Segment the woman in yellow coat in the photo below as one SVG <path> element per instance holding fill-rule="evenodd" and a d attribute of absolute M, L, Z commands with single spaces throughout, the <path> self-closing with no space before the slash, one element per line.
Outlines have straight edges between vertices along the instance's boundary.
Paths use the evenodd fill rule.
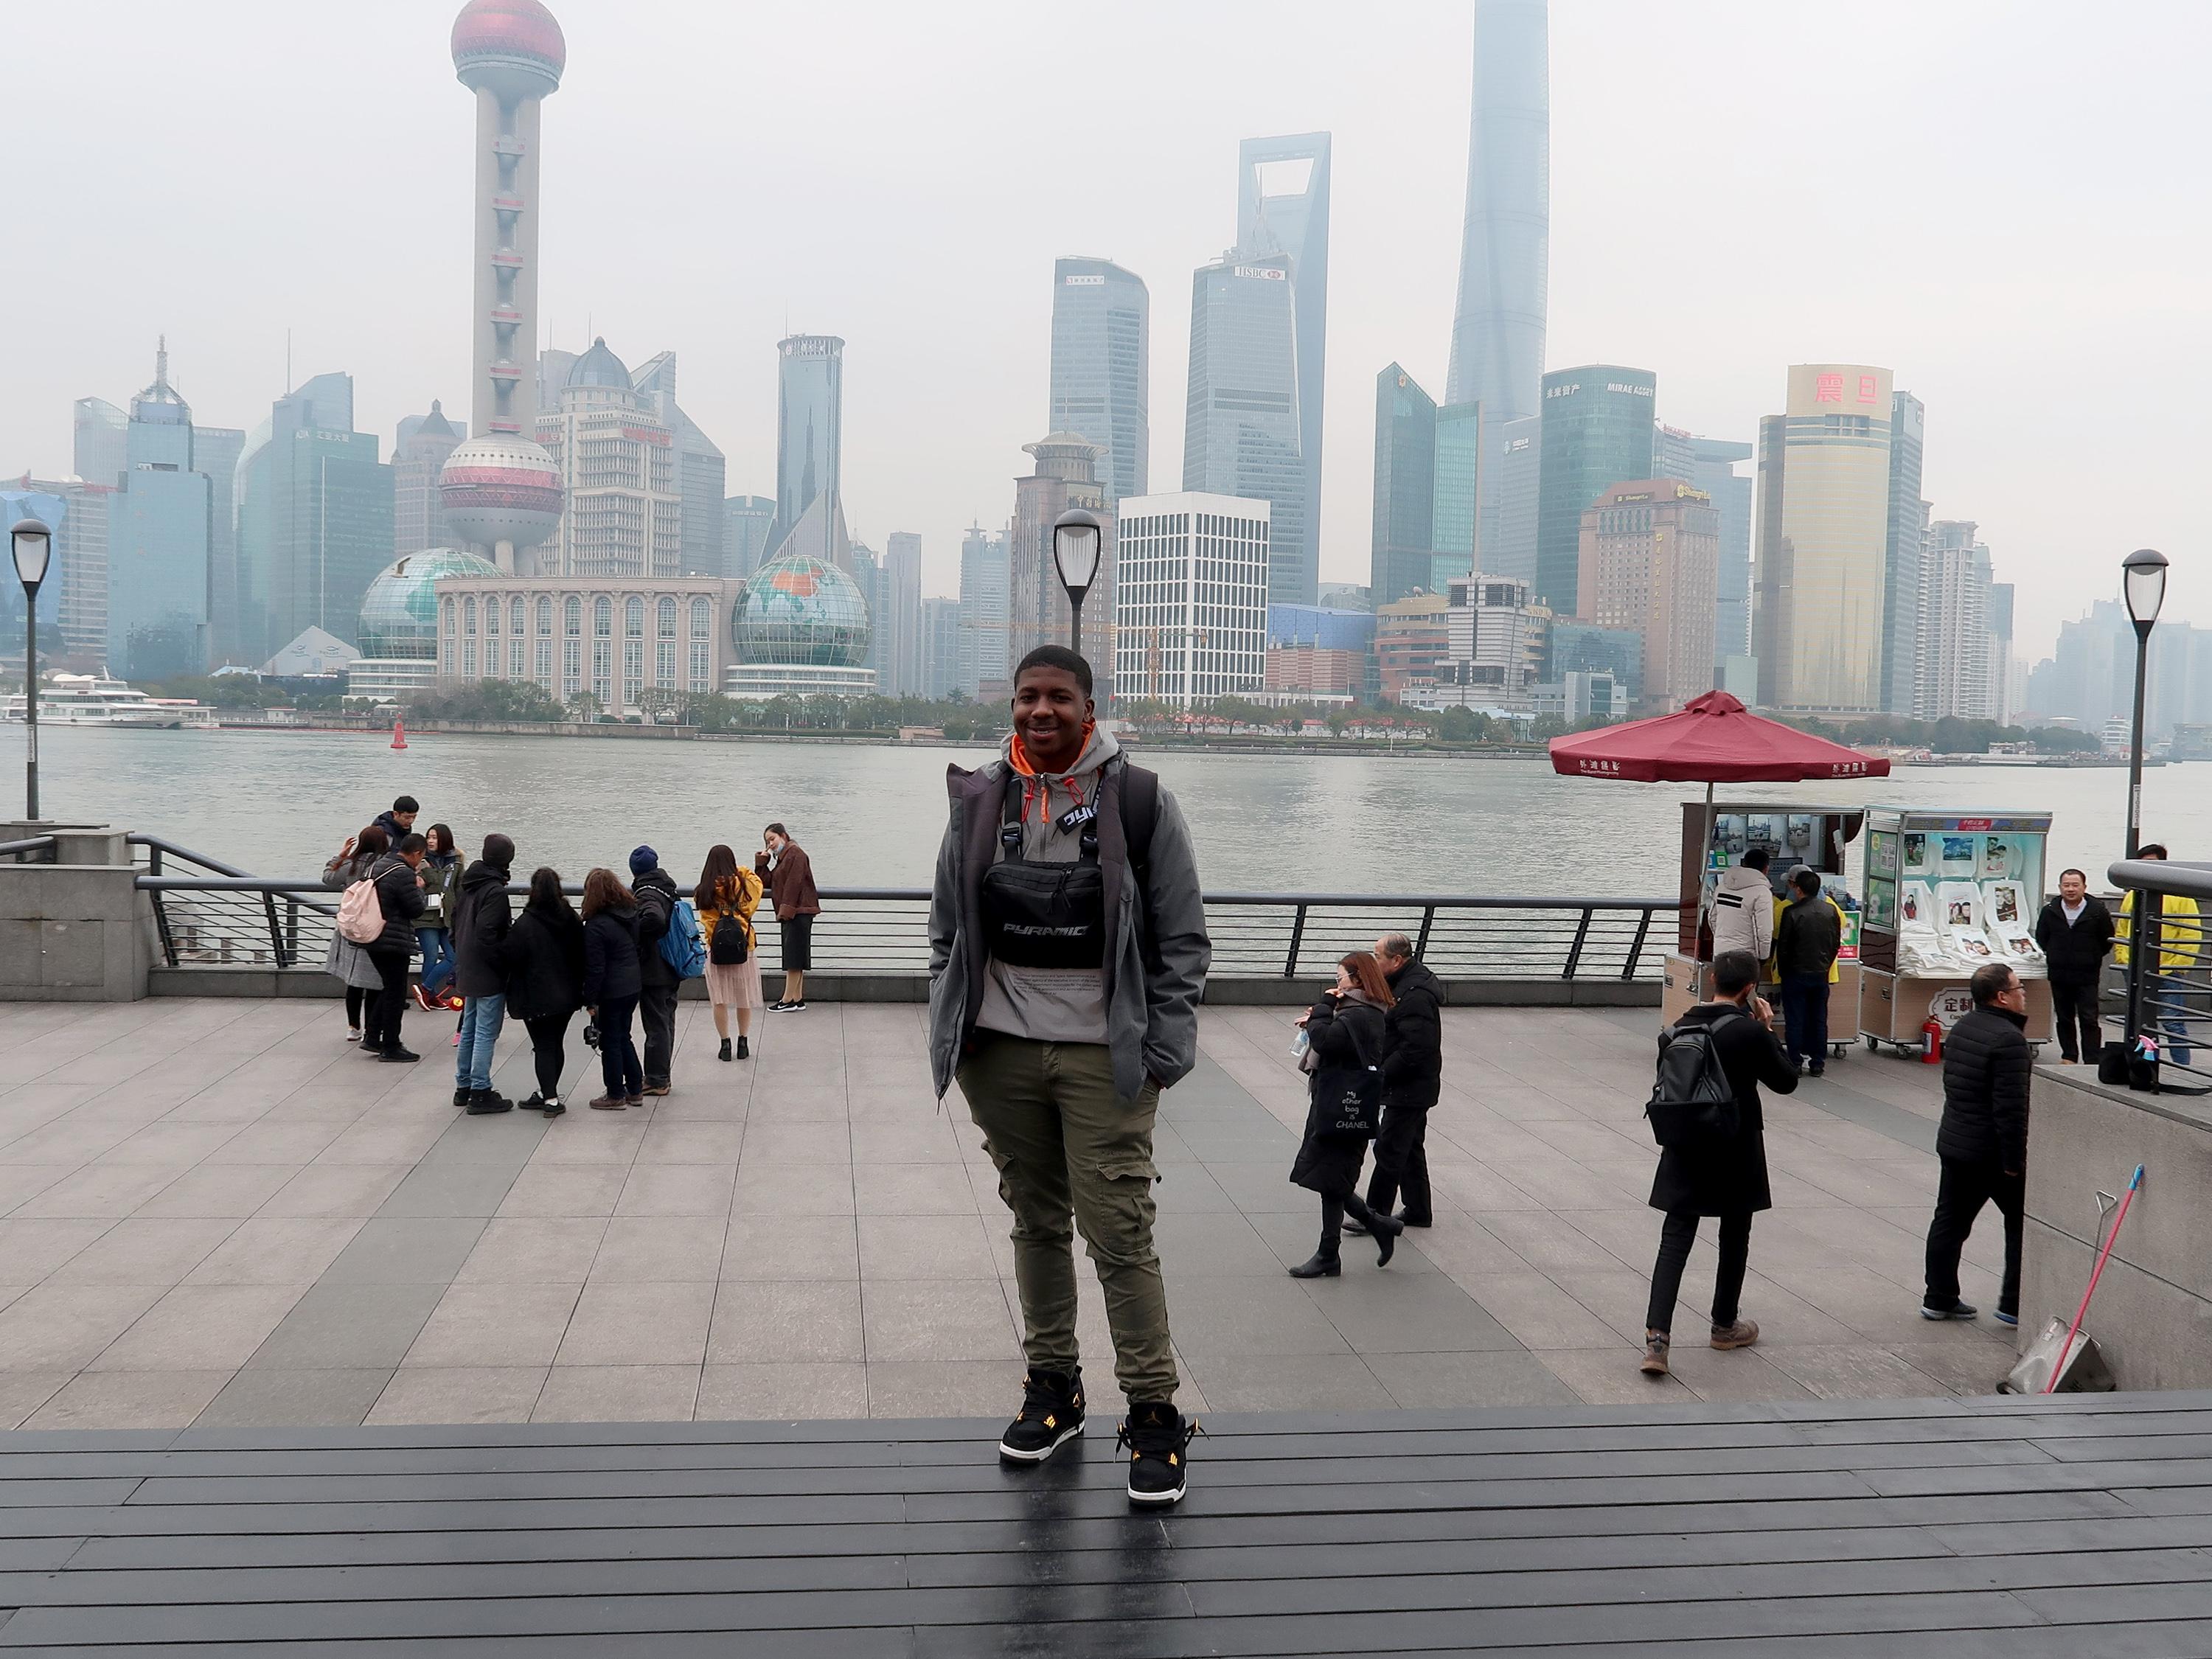
<path fill-rule="evenodd" d="M 753 915 L 763 894 L 763 882 L 754 872 L 739 865 L 731 847 L 718 844 L 709 850 L 693 897 L 708 956 L 705 980 L 720 1042 L 719 1060 L 733 1060 L 729 1019 L 733 1010 L 738 1029 L 734 1058 L 749 1058 L 749 1030 L 754 1012 L 764 1006 Z M 718 948 L 716 938 L 726 930 Z"/>
<path fill-rule="evenodd" d="M 2145 1025 L 2162 1029 L 2168 1041 L 2165 1058 L 2177 1065 L 2188 1066 L 2191 1057 L 2184 1011 L 2202 1013 L 2206 998 L 2193 979 L 2179 983 L 2176 980 L 2208 963 L 2204 926 L 2197 900 L 2185 895 L 2163 894 L 2148 924 L 2154 930 L 2160 974 L 2176 977 L 2163 984 L 2147 984 L 2144 990 Z M 2128 963 L 2132 915 L 2137 895 L 2132 890 L 2124 895 L 2113 959 L 2123 967 Z M 2170 855 L 2162 843 L 2143 845 L 2136 857 L 2145 860 L 2165 861 Z"/>

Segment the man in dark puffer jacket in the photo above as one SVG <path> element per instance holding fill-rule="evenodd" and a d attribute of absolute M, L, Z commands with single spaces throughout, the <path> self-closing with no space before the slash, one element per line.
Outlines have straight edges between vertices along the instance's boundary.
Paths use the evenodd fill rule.
<path fill-rule="evenodd" d="M 1926 1289 L 1921 1312 L 1927 1320 L 1972 1319 L 1978 1310 L 1959 1299 L 1958 1267 L 1963 1245 L 1984 1204 L 1994 1200 L 2005 1219 L 2005 1270 L 1996 1315 L 2001 1323 L 2017 1325 L 2032 1054 L 2025 1035 L 2027 990 L 2010 965 L 1992 963 L 1977 970 L 1970 983 L 1975 1007 L 1957 1024 L 1944 1042 L 1944 1106 L 1936 1141 L 1942 1168 L 1938 1196 L 1926 1246 Z"/>

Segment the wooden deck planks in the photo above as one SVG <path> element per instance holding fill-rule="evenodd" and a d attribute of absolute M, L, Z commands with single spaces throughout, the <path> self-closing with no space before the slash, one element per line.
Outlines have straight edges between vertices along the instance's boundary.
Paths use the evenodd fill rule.
<path fill-rule="evenodd" d="M 1075 1455 L 1038 1472 L 1000 1469 L 987 1425 L 589 1425 L 0 1437 L 0 1653 L 93 1650 L 136 1654 L 690 1655 L 909 1659 L 940 1655 L 1145 1656 L 1683 1651 L 1789 1655 L 2171 1655 L 2212 1653 L 2212 1393 L 2090 1398 L 1223 1418 L 1210 1424 L 1186 1509 L 1170 1516 L 1130 1513 L 1103 1425 Z"/>

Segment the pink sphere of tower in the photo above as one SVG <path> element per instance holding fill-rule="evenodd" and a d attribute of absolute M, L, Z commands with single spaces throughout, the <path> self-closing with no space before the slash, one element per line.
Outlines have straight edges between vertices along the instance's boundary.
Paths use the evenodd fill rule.
<path fill-rule="evenodd" d="M 557 88 L 566 62 L 565 37 L 556 18 L 539 0 L 471 0 L 457 17 L 450 40 L 458 77 L 471 88 L 488 88 L 505 101 L 545 95 Z"/>
<path fill-rule="evenodd" d="M 563 501 L 562 476 L 550 453 L 534 441 L 510 434 L 492 434 L 470 440 L 453 449 L 441 469 L 439 493 L 453 534 L 476 546 L 511 551 L 542 545 L 557 528 Z"/>

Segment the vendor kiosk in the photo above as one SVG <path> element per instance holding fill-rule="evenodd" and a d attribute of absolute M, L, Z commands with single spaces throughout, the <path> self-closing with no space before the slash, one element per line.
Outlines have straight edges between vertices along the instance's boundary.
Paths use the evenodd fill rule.
<path fill-rule="evenodd" d="M 1836 981 L 1831 987 L 1830 1032 L 1847 1034 L 1856 1029 L 1860 1000 L 1860 909 L 1848 891 L 1844 874 L 1847 846 L 1860 834 L 1863 809 L 1802 803 L 1755 804 L 1716 801 L 1711 808 L 1711 835 L 1706 834 L 1708 808 L 1703 801 L 1683 802 L 1680 888 L 1681 907 L 1677 947 L 1663 965 L 1662 1023 L 1671 1024 L 1709 994 L 1710 930 L 1706 919 L 1720 876 L 1754 846 L 1767 850 L 1769 885 L 1777 897 L 1783 897 L 1789 872 L 1802 865 L 1820 873 L 1825 891 L 1844 912 L 1843 939 Z M 1831 1042 L 1832 1051 L 1840 1054 L 1848 1042 L 1848 1036 Z"/>
<path fill-rule="evenodd" d="M 2052 1004 L 2044 957 L 2033 938 L 2034 922 L 2044 901 L 2050 814 L 1979 815 L 1890 807 L 1869 808 L 1858 1031 L 1870 1050 L 1887 1044 L 1905 1054 L 1922 1051 L 1924 1024 L 1932 1016 L 1946 1031 L 1972 1006 L 1967 983 L 1975 969 L 1994 961 L 2008 963 L 2027 987 L 2027 1036 L 2033 1045 L 2048 1042 L 2053 1035 Z"/>

